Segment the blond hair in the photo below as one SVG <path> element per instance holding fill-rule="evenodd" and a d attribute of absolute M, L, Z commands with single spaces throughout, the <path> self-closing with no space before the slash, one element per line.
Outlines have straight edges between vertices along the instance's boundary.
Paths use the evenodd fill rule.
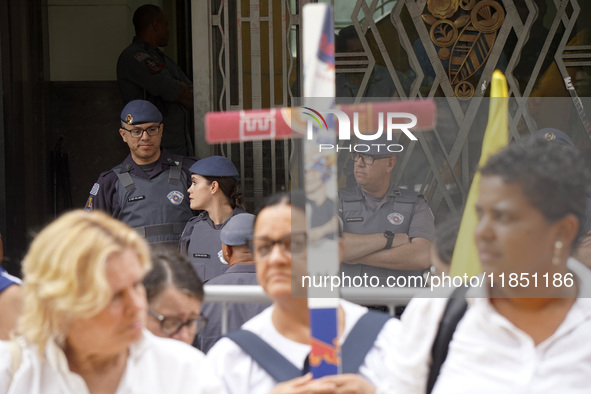
<path fill-rule="evenodd" d="M 93 317 L 106 307 L 112 298 L 112 292 L 106 276 L 106 262 L 113 255 L 131 249 L 137 254 L 140 263 L 145 272 L 149 271 L 151 263 L 148 245 L 137 232 L 125 224 L 101 212 L 86 212 L 78 210 L 65 213 L 42 230 L 33 241 L 23 262 L 23 289 L 24 297 L 23 312 L 17 326 L 17 334 L 24 336 L 27 341 L 38 346 L 41 356 L 49 338 L 55 338 L 61 346 L 66 336 L 68 323 L 74 319 Z"/>

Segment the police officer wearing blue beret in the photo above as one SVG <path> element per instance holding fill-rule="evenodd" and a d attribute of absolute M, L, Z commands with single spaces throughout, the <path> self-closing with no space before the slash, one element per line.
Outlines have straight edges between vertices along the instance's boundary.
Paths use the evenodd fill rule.
<path fill-rule="evenodd" d="M 186 254 L 197 273 L 203 282 L 222 274 L 227 270 L 228 264 L 223 257 L 220 236 L 220 232 L 230 218 L 245 211 L 242 207 L 242 197 L 237 183 L 238 171 L 230 160 L 221 156 L 212 156 L 198 161 L 190 167 L 191 179 L 191 185 L 188 190 L 191 210 L 203 210 L 200 214 L 190 219 L 182 233 L 179 245 L 180 251 Z"/>
<path fill-rule="evenodd" d="M 224 259 L 228 262 L 229 268 L 221 275 L 211 279 L 206 284 L 211 285 L 258 285 L 255 263 L 248 242 L 252 240 L 255 215 L 243 213 L 232 216 L 220 232 L 221 246 Z M 202 305 L 201 313 L 208 319 L 208 325 L 196 336 L 196 343 L 201 351 L 207 354 L 209 350 L 222 335 L 222 304 L 213 302 L 207 302 Z M 230 332 L 240 328 L 244 323 L 261 312 L 268 307 L 271 303 L 240 303 L 234 304 L 230 303 L 227 307 L 227 331 Z"/>
<path fill-rule="evenodd" d="M 394 141 L 388 141 L 384 134 L 379 139 L 371 141 L 360 141 L 352 147 L 351 158 L 354 163 L 354 174 L 357 186 L 339 190 L 339 213 L 343 223 L 344 239 L 347 246 L 341 270 L 352 278 L 366 275 L 380 277 L 380 284 L 387 285 L 388 276 L 402 276 L 419 275 L 431 265 L 429 257 L 431 241 L 434 234 L 434 217 L 423 196 L 411 190 L 401 189 L 392 182 L 391 176 L 396 164 L 395 152 L 399 151 L 400 146 Z"/>
<path fill-rule="evenodd" d="M 151 243 L 169 243 L 176 246 L 185 224 L 196 213 L 191 210 L 186 192 L 190 182 L 189 167 L 195 163 L 195 159 L 172 154 L 161 148 L 161 140 L 165 132 L 161 113 L 153 104 L 144 100 L 135 100 L 128 103 L 121 112 L 121 125 L 119 132 L 123 140 L 129 147 L 130 153 L 121 164 L 101 174 L 91 190 L 86 204 L 85 211 L 102 210 L 133 227 Z"/>

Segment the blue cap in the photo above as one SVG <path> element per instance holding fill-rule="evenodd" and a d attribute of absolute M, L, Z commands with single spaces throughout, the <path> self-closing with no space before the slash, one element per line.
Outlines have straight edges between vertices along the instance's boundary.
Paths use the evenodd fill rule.
<path fill-rule="evenodd" d="M 553 141 L 572 148 L 576 148 L 572 140 L 567 134 L 560 130 L 552 128 L 544 128 L 536 131 L 533 135 L 537 138 L 542 138 L 548 141 Z"/>
<path fill-rule="evenodd" d="M 162 115 L 155 105 L 145 100 L 132 100 L 123 109 L 120 116 L 121 120 L 122 121 L 130 125 L 142 124 L 155 122 L 162 123 Z"/>
<path fill-rule="evenodd" d="M 232 162 L 227 158 L 220 156 L 211 156 L 206 158 L 199 160 L 190 167 L 190 171 L 192 174 L 196 174 L 204 176 L 221 177 L 238 177 L 238 171 Z"/>
<path fill-rule="evenodd" d="M 248 213 L 242 213 L 231 217 L 222 229 L 220 233 L 220 238 L 222 243 L 231 246 L 246 245 L 248 240 L 252 239 L 255 215 Z"/>
<path fill-rule="evenodd" d="M 383 132 L 377 139 L 373 140 L 367 140 L 357 139 L 356 143 L 357 145 L 356 152 L 372 156 L 392 156 L 399 151 L 399 147 L 395 146 L 390 147 L 390 145 L 396 144 L 398 143 L 395 135 L 393 134 L 391 140 L 388 140 L 386 132 Z"/>

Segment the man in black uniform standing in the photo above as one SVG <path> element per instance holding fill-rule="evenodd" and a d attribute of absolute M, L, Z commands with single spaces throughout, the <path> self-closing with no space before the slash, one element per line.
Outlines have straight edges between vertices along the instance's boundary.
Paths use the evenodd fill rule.
<path fill-rule="evenodd" d="M 375 276 L 380 278 L 380 285 L 393 285 L 386 282 L 388 276 L 400 276 L 419 275 L 430 266 L 429 256 L 431 241 L 434 234 L 434 217 L 423 196 L 411 190 L 401 189 L 391 181 L 391 175 L 396 163 L 396 156 L 387 149 L 394 143 L 381 138 L 363 145 L 364 153 L 352 152 L 351 157 L 354 163 L 354 174 L 357 186 L 339 190 L 339 214 L 343 223 L 344 239 L 347 246 L 341 270 L 353 280 L 353 276 Z"/>
<path fill-rule="evenodd" d="M 124 104 L 137 99 L 143 99 L 151 102 L 162 112 L 167 131 L 163 136 L 162 146 L 171 153 L 187 156 L 193 156 L 193 144 L 190 136 L 191 130 L 191 115 L 193 111 L 193 96 L 192 83 L 176 63 L 162 52 L 158 47 L 165 47 L 169 40 L 169 27 L 167 17 L 160 8 L 154 5 L 146 4 L 136 10 L 133 17 L 133 22 L 135 29 L 135 36 L 131 44 L 120 55 L 117 65 L 117 77 L 119 88 Z"/>
<path fill-rule="evenodd" d="M 145 100 L 134 100 L 127 104 L 121 113 L 121 126 L 119 132 L 123 140 L 129 147 L 130 153 L 122 163 L 110 170 L 102 173 L 92 188 L 84 210 L 91 211 L 95 209 L 104 211 L 133 227 L 151 243 L 169 243 L 176 247 L 181 233 L 186 223 L 196 213 L 190 209 L 186 191 L 190 184 L 190 176 L 189 167 L 195 163 L 195 159 L 174 155 L 160 148 L 162 138 L 165 133 L 162 121 L 162 115 L 154 105 Z"/>

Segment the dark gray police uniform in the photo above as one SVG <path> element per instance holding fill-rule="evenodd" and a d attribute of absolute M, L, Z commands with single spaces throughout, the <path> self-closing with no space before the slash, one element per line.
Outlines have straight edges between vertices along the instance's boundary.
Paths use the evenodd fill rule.
<path fill-rule="evenodd" d="M 175 101 L 179 91 L 181 83 L 185 83 L 191 90 L 193 85 L 191 81 L 174 61 L 157 48 L 138 37 L 134 37 L 132 43 L 120 54 L 117 65 L 117 79 L 119 88 L 124 104 L 137 99 L 147 100 L 153 103 L 163 115 L 163 122 L 167 128 L 162 140 L 162 146 L 172 153 L 188 156 L 193 156 L 192 143 L 189 135 L 191 126 L 190 115 L 184 107 Z"/>
<path fill-rule="evenodd" d="M 239 247 L 246 247 L 248 241 L 252 239 L 255 216 L 247 213 L 232 216 L 220 232 L 220 242 L 232 248 Z M 202 306 L 201 312 L 208 320 L 206 327 L 198 333 L 194 343 L 206 354 L 209 350 L 222 335 L 222 304 L 213 302 L 209 303 L 205 302 Z M 208 285 L 258 285 L 255 265 L 251 255 L 250 261 L 243 261 L 239 264 L 232 265 L 221 275 L 214 278 L 207 282 Z M 268 307 L 270 303 L 250 303 L 242 304 L 230 303 L 227 307 L 227 327 L 229 332 L 239 329 L 244 323 Z"/>
<path fill-rule="evenodd" d="M 141 167 L 134 162 L 130 155 L 120 164 L 112 169 L 101 174 L 91 190 L 85 209 L 89 211 L 97 209 L 104 211 L 134 228 L 151 243 L 169 243 L 176 246 L 182 231 L 187 222 L 195 213 L 191 210 L 186 192 L 189 186 L 190 178 L 189 168 L 197 160 L 170 154 L 166 150 L 162 150 L 160 158 L 153 164 L 153 168 L 148 177 Z"/>
<path fill-rule="evenodd" d="M 223 259 L 221 248 L 220 232 L 229 219 L 220 226 L 215 226 L 213 222 L 206 211 L 202 211 L 200 214 L 192 218 L 187 222 L 180 239 L 179 250 L 187 256 L 196 272 L 204 283 L 211 279 L 224 273 L 228 268 L 228 263 Z M 231 217 L 246 212 L 243 208 L 236 207 L 233 212 Z"/>
<path fill-rule="evenodd" d="M 221 303 L 211 302 L 213 303 L 204 303 L 202 307 L 202 313 L 208 320 L 206 327 L 198 334 L 196 340 L 201 351 L 207 353 L 215 343 L 221 336 L 222 318 L 222 307 Z M 225 273 L 208 281 L 206 285 L 258 285 L 256 274 L 256 268 L 254 264 L 240 264 L 229 267 Z M 228 332 L 239 329 L 241 325 L 267 308 L 271 304 L 267 303 L 231 303 L 227 306 Z"/>
<path fill-rule="evenodd" d="M 243 213 L 231 217 L 220 232 L 220 241 L 230 248 L 245 247 L 252 238 L 255 216 L 248 213 Z M 222 305 L 218 302 L 205 302 L 201 308 L 201 312 L 207 319 L 207 324 L 204 329 L 198 333 L 195 342 L 201 351 L 207 353 L 215 343 L 222 335 Z M 256 270 L 252 256 L 243 255 L 245 260 L 238 263 L 235 259 L 233 265 L 221 275 L 211 279 L 207 284 L 212 285 L 258 285 Z M 259 304 L 232 304 L 227 305 L 228 332 L 239 329 L 245 322 L 257 315 L 270 305 L 269 303 Z M 245 261 L 248 256 L 250 261 Z"/>
<path fill-rule="evenodd" d="M 178 249 L 188 257 L 196 272 L 203 282 L 222 274 L 227 270 L 228 264 L 222 256 L 220 232 L 234 215 L 247 212 L 239 207 L 235 207 L 230 217 L 223 224 L 215 225 L 206 211 L 202 211 L 199 215 L 190 219 L 182 233 Z M 204 177 L 229 178 L 236 180 L 239 174 L 231 160 L 222 156 L 210 156 L 195 163 L 189 170 L 191 175 L 199 175 Z"/>
<path fill-rule="evenodd" d="M 434 234 L 434 217 L 423 196 L 414 192 L 391 185 L 385 196 L 377 205 L 377 209 L 373 209 L 366 200 L 367 194 L 358 186 L 350 188 L 339 190 L 339 211 L 343 224 L 343 231 L 348 233 L 363 234 L 382 233 L 389 231 L 395 233 L 407 233 L 410 238 L 423 238 L 431 241 Z M 380 283 L 385 285 L 387 276 L 399 276 L 422 275 L 422 270 L 400 270 L 388 269 L 359 264 L 355 265 L 347 264 L 341 264 L 341 271 L 345 274 L 351 276 L 376 276 L 380 278 Z M 384 247 L 386 244 L 386 238 L 384 238 Z"/>

